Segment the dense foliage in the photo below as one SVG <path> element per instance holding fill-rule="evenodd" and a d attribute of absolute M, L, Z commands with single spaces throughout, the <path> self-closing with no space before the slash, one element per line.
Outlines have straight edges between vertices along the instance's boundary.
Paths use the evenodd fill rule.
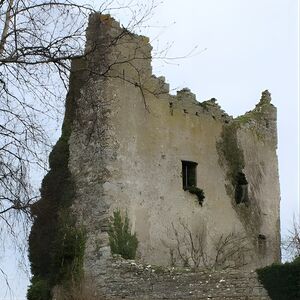
<path fill-rule="evenodd" d="M 28 292 L 28 298 L 31 300 L 43 300 L 50 296 L 50 290 L 54 285 L 78 278 L 81 273 L 85 240 L 85 235 L 83 229 L 77 227 L 70 211 L 70 207 L 74 198 L 74 183 L 68 166 L 69 156 L 69 144 L 68 144 L 75 112 L 75 98 L 79 92 L 79 85 L 74 84 L 77 82 L 79 74 L 74 72 L 71 76 L 70 85 L 70 91 L 67 96 L 65 117 L 62 129 L 62 134 L 60 138 L 50 154 L 49 161 L 50 170 L 43 180 L 41 190 L 41 199 L 31 207 L 34 220 L 29 239 L 29 256 L 33 277 Z"/>
<path fill-rule="evenodd" d="M 219 152 L 225 160 L 228 167 L 227 176 L 229 180 L 234 187 L 236 184 L 236 178 L 238 174 L 242 171 L 245 165 L 244 158 L 244 153 L 240 148 L 238 144 L 237 135 L 237 131 L 239 127 L 239 122 L 234 122 L 224 126 L 222 134 L 221 139 L 218 144 L 218 148 Z"/>
<path fill-rule="evenodd" d="M 258 270 L 257 271 L 259 279 L 262 283 L 268 292 L 272 300 L 300 300 L 300 256 L 294 260 L 294 261 L 290 263 L 280 264 L 274 264 Z"/>
<path fill-rule="evenodd" d="M 51 295 L 50 293 L 50 289 L 48 281 L 44 279 L 40 279 L 40 278 L 36 276 L 34 277 L 33 278 L 31 284 L 32 284 L 30 289 L 28 290 L 27 297 L 28 300 L 46 300 L 50 299 Z"/>
<path fill-rule="evenodd" d="M 109 241 L 112 254 L 119 254 L 125 259 L 134 259 L 136 255 L 137 245 L 138 247 L 138 241 L 135 233 L 132 235 L 129 229 L 129 222 L 128 215 L 126 214 L 123 222 L 120 210 L 118 210 L 113 213 L 113 217 L 111 217 L 110 225 L 109 230 Z"/>

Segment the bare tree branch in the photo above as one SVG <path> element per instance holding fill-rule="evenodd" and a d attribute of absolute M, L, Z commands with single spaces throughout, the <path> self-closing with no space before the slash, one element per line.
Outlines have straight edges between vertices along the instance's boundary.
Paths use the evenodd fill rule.
<path fill-rule="evenodd" d="M 203 268 L 210 269 L 229 269 L 227 268 L 236 269 L 245 266 L 248 262 L 245 258 L 246 256 L 252 248 L 245 236 L 236 233 L 222 234 L 212 239 L 212 245 L 208 247 L 206 239 L 208 235 L 206 233 L 204 229 L 203 224 L 199 224 L 198 229 L 193 231 L 190 229 L 186 223 L 181 220 L 179 222 L 180 226 L 179 230 L 172 224 L 173 231 L 176 243 L 176 250 L 180 260 L 183 265 L 193 269 Z"/>
<path fill-rule="evenodd" d="M 283 241 L 282 244 L 283 249 L 286 253 L 287 259 L 294 259 L 298 257 L 300 257 L 300 224 L 298 223 L 294 220 L 292 229 L 290 229 L 287 235 Z"/>
<path fill-rule="evenodd" d="M 8 34 L 9 26 L 10 20 L 11 22 L 12 14 L 12 9 L 14 0 L 9 0 L 9 2 L 5 16 L 4 29 L 3 27 L 0 43 L 0 56 L 1 56 L 4 49 L 4 48 Z"/>
<path fill-rule="evenodd" d="M 0 171 L 0 223 L 2 230 L 2 234 L 9 233 L 14 239 L 18 238 L 18 231 L 22 227 L 28 230 L 31 219 L 30 209 L 39 196 L 39 191 L 32 185 L 32 178 L 33 170 L 43 171 L 48 169 L 46 161 L 47 155 L 52 146 L 49 137 L 51 133 L 53 120 L 61 122 L 64 103 L 70 72 L 71 60 L 88 56 L 95 50 L 96 44 L 89 47 L 88 51 L 84 52 L 85 32 L 88 15 L 96 9 L 88 5 L 69 0 L 0 0 Z M 132 16 L 127 26 L 120 35 L 113 39 L 107 47 L 107 52 L 125 37 L 131 34 L 128 29 L 137 28 L 150 17 L 152 12 L 156 5 L 154 0 L 149 1 L 145 4 L 137 4 L 138 1 L 128 0 L 126 5 L 118 5 L 118 1 L 101 1 L 100 12 L 127 10 Z M 141 77 L 137 82 L 127 81 L 139 87 L 144 100 L 147 89 Z M 115 65 L 128 62 L 116 61 L 104 71 L 97 75 L 104 77 L 109 76 L 107 72 Z M 136 54 L 135 59 L 139 59 Z"/>

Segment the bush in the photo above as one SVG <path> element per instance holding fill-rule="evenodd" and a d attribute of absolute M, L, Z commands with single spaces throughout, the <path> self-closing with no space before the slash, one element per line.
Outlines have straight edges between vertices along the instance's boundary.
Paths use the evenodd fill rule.
<path fill-rule="evenodd" d="M 47 280 L 34 276 L 31 281 L 31 284 L 27 292 L 27 299 L 30 300 L 47 300 L 51 299 L 51 296 L 49 284 Z"/>
<path fill-rule="evenodd" d="M 109 231 L 109 241 L 112 254 L 119 254 L 125 259 L 134 259 L 136 255 L 137 245 L 138 247 L 138 241 L 135 233 L 132 235 L 129 230 L 129 221 L 128 216 L 126 213 L 124 222 L 122 219 L 120 210 L 118 210 L 113 213 L 113 218 L 112 216 L 110 220 Z"/>
<path fill-rule="evenodd" d="M 85 229 L 76 227 L 74 223 L 66 217 L 64 217 L 65 223 L 59 228 L 56 242 L 54 243 L 59 245 L 52 251 L 53 259 L 53 270 L 57 270 L 54 279 L 56 283 L 63 283 L 70 280 L 80 281 L 83 275 L 83 261 L 86 238 Z"/>
<path fill-rule="evenodd" d="M 258 275 L 259 279 L 264 286 L 268 292 L 272 300 L 300 300 L 300 259 L 298 258 L 291 263 L 279 264 L 274 264 L 270 266 L 257 270 Z"/>

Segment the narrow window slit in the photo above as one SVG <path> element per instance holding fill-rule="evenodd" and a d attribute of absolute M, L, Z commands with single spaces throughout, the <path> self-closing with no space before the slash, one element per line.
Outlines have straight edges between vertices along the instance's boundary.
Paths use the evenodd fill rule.
<path fill-rule="evenodd" d="M 236 177 L 235 197 L 236 204 L 244 203 L 248 203 L 248 182 L 244 173 L 239 171 Z"/>
<path fill-rule="evenodd" d="M 265 235 L 261 234 L 259 234 L 258 237 L 258 250 L 260 254 L 265 255 L 267 246 L 266 243 L 267 245 L 267 240 Z"/>

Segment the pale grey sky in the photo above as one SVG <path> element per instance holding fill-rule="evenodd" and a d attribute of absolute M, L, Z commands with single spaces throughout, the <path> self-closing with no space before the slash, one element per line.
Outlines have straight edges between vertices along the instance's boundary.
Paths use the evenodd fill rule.
<path fill-rule="evenodd" d="M 184 59 L 162 61 L 157 59 L 152 62 L 155 75 L 163 75 L 170 84 L 171 89 L 188 87 L 196 94 L 199 102 L 214 97 L 226 112 L 235 116 L 242 114 L 252 109 L 259 100 L 262 91 L 268 88 L 272 95 L 273 103 L 278 109 L 278 124 L 279 144 L 278 148 L 281 191 L 281 223 L 283 236 L 291 225 L 293 217 L 299 209 L 299 60 L 299 23 L 298 0 L 165 0 L 154 12 L 153 16 L 149 22 L 150 28 L 141 28 L 143 34 L 148 35 L 153 41 L 153 48 L 165 49 L 168 43 L 172 43 L 167 56 L 172 57 L 184 56 L 197 46 L 193 54 Z M 26 291 L 28 282 L 17 266 L 13 267 L 14 257 L 8 257 L 7 268 L 15 296 L 12 299 L 25 299 Z M 122 22 L 126 23 L 123 12 L 119 10 L 117 18 Z M 8 295 L 4 298 L 3 289 L 0 293 L 0 300 L 11 299 Z M 0 276 L 0 287 L 5 285 Z M 90 1 L 97 3 L 101 1 Z"/>

